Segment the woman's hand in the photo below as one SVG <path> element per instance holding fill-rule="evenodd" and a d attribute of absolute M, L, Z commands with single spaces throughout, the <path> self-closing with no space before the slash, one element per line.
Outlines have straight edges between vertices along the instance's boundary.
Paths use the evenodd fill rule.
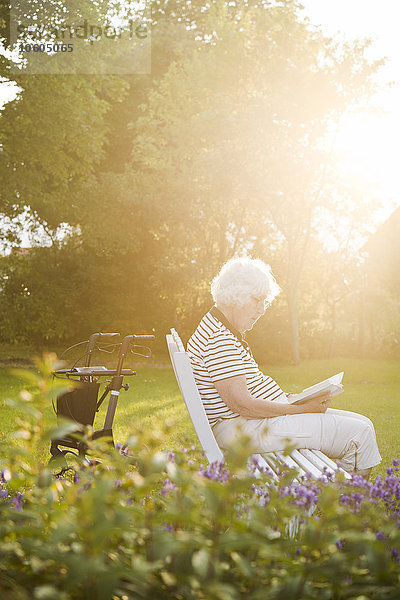
<path fill-rule="evenodd" d="M 291 414 L 318 413 L 325 413 L 331 402 L 331 398 L 330 394 L 324 394 L 314 398 L 302 404 L 289 404 L 255 398 L 248 391 L 245 375 L 241 376 L 236 376 L 219 381 L 214 384 L 223 402 L 233 411 L 244 417 L 249 419 L 281 416 Z"/>
<path fill-rule="evenodd" d="M 331 394 L 329 392 L 315 397 L 301 404 L 302 412 L 307 413 L 325 413 L 330 404 L 331 404 L 332 398 Z"/>

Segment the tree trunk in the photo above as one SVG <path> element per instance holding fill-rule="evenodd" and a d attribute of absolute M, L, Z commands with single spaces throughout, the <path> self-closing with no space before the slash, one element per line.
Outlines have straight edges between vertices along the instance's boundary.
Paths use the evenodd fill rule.
<path fill-rule="evenodd" d="M 287 296 L 289 319 L 291 334 L 292 357 L 295 365 L 299 364 L 301 359 L 300 355 L 299 340 L 298 309 L 298 293 L 302 268 L 304 265 L 305 250 L 307 243 L 307 237 L 303 243 L 303 247 L 300 252 L 297 249 L 296 241 L 288 240 L 288 291 Z"/>
<path fill-rule="evenodd" d="M 333 356 L 334 344 L 335 340 L 336 328 L 336 304 L 334 300 L 330 307 L 331 309 L 331 329 L 330 336 L 328 353 L 327 358 L 332 358 Z"/>
<path fill-rule="evenodd" d="M 364 295 L 362 291 L 359 293 L 358 316 L 358 341 L 359 353 L 360 357 L 365 358 L 365 341 L 366 337 L 365 332 L 365 323 L 364 300 Z"/>
<path fill-rule="evenodd" d="M 289 320 L 291 331 L 291 338 L 292 356 L 294 364 L 298 365 L 300 362 L 299 335 L 298 316 L 298 308 L 297 304 L 298 296 L 298 285 L 291 287 L 288 292 L 288 304 Z"/>

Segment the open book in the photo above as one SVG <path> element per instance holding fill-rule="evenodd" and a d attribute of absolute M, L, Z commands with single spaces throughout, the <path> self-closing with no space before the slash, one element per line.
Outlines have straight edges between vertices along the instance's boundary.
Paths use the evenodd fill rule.
<path fill-rule="evenodd" d="M 288 399 L 289 404 L 301 404 L 310 399 L 317 396 L 329 392 L 333 397 L 343 391 L 342 379 L 345 372 L 341 372 L 308 388 L 304 389 L 301 393 L 291 395 Z"/>

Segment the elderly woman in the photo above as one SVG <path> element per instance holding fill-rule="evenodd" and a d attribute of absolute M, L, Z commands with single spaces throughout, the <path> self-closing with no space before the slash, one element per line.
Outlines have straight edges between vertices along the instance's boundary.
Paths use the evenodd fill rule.
<path fill-rule="evenodd" d="M 260 371 L 243 336 L 244 332 L 251 329 L 280 291 L 269 267 L 259 259 L 239 258 L 227 262 L 212 282 L 211 290 L 215 305 L 202 319 L 189 341 L 187 349 L 193 369 L 196 383 L 217 442 L 223 448 L 233 444 L 240 434 L 246 434 L 251 440 L 251 451 L 258 452 L 278 451 L 284 449 L 288 439 L 299 448 L 318 449 L 333 459 L 340 459 L 345 470 L 369 477 L 371 468 L 381 462 L 373 424 L 367 417 L 352 412 L 330 409 L 331 397 L 325 394 L 298 405 L 288 403 L 287 396 L 273 379 Z"/>

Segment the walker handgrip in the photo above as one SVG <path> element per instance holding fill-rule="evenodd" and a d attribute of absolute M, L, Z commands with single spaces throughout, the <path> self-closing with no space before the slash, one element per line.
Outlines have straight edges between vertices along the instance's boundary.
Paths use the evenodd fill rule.
<path fill-rule="evenodd" d="M 112 340 L 119 337 L 121 335 L 118 333 L 97 333 L 98 336 L 96 341 L 99 342 L 107 341 Z"/>
<path fill-rule="evenodd" d="M 119 337 L 120 333 L 102 333 L 98 332 L 91 335 L 89 339 L 86 353 L 86 357 L 85 366 L 89 367 L 91 362 L 92 355 L 95 349 L 97 344 L 102 341 L 107 341 L 112 340 Z"/>
<path fill-rule="evenodd" d="M 120 333 L 102 333 L 98 332 L 91 335 L 89 339 L 88 348 L 87 352 L 92 353 L 97 343 L 112 340 L 119 337 Z"/>
<path fill-rule="evenodd" d="M 117 372 L 121 372 L 124 359 L 126 355 L 129 351 L 131 345 L 135 345 L 136 340 L 153 340 L 155 335 L 136 335 L 132 334 L 124 337 L 120 345 L 118 363 L 117 368 Z"/>

